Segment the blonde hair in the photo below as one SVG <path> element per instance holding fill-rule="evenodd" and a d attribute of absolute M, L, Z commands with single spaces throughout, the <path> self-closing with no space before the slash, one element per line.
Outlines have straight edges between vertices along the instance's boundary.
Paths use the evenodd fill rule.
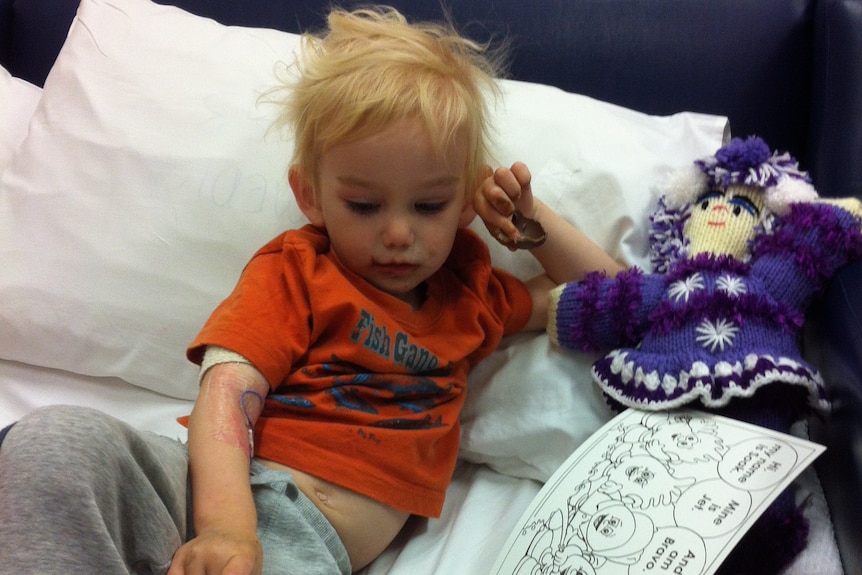
<path fill-rule="evenodd" d="M 442 157 L 455 137 L 467 136 L 466 181 L 469 195 L 478 184 L 482 168 L 489 158 L 489 95 L 497 93 L 498 60 L 483 46 L 461 36 L 449 25 L 430 23 L 409 23 L 395 8 L 375 7 L 349 12 L 336 8 L 328 15 L 328 29 L 321 35 L 304 34 L 301 54 L 291 78 L 282 78 L 285 90 L 275 128 L 292 127 L 296 145 L 292 162 L 316 179 L 318 163 L 322 154 L 335 145 L 354 141 L 379 132 L 399 120 L 416 118 L 424 125 L 436 150 Z"/>

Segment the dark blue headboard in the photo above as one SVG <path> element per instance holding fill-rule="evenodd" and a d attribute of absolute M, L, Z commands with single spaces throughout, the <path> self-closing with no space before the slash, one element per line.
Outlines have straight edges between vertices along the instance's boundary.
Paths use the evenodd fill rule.
<path fill-rule="evenodd" d="M 814 64 L 815 3 L 807 0 L 747 0 L 744 5 L 735 0 L 692 1 L 688 0 L 448 0 L 448 10 L 460 29 L 478 40 L 507 39 L 511 49 L 511 76 L 518 79 L 547 83 L 654 114 L 667 114 L 687 110 L 728 115 L 735 134 L 759 133 L 774 147 L 791 150 L 814 173 L 819 169 L 809 161 L 820 153 L 812 122 L 819 119 L 812 113 Z M 12 23 L 12 31 L 0 29 L 0 58 L 14 74 L 41 85 L 52 63 L 77 6 L 76 0 L 0 0 L 0 17 Z M 329 0 L 161 0 L 228 24 L 271 27 L 294 31 L 320 26 L 330 4 Z M 443 15 L 440 0 L 390 0 L 391 4 L 417 19 L 440 19 Z"/>

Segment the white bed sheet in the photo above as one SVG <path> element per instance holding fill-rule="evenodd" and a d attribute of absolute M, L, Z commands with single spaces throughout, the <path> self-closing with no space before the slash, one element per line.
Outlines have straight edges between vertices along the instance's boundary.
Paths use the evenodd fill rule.
<path fill-rule="evenodd" d="M 0 360 L 0 429 L 12 423 L 30 411 L 42 406 L 58 404 L 82 405 L 98 409 L 140 428 L 182 440 L 186 438 L 186 429 L 177 422 L 177 418 L 190 412 L 193 402 L 165 396 L 114 378 L 97 378 L 4 360 Z"/>
<path fill-rule="evenodd" d="M 489 572 L 497 555 L 523 511 L 540 489 L 540 483 L 502 475 L 484 466 L 461 462 L 455 472 L 441 517 L 433 520 L 413 518 L 389 549 L 371 565 L 362 571 L 360 575 L 483 575 Z M 175 419 L 190 412 L 191 402 L 169 397 L 111 378 L 94 378 L 0 359 L 0 430 L 36 407 L 54 404 L 84 405 L 105 411 L 138 427 L 180 439 L 185 439 L 185 429 Z M 785 575 L 844 575 L 842 569 L 827 507 L 815 473 L 809 469 L 801 478 L 802 492 L 808 501 L 808 513 L 812 528 L 808 547 L 787 571 Z"/>

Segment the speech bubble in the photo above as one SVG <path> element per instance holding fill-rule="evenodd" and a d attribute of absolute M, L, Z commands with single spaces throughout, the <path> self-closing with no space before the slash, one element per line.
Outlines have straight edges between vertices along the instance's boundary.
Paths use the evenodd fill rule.
<path fill-rule="evenodd" d="M 752 498 L 749 492 L 732 487 L 720 479 L 712 479 L 697 483 L 681 495 L 674 509 L 674 521 L 679 526 L 688 528 L 705 538 L 717 537 L 729 533 L 740 525 L 748 517 L 752 503 Z"/>
<path fill-rule="evenodd" d="M 732 486 L 750 491 L 769 488 L 785 479 L 798 460 L 798 454 L 791 445 L 779 439 L 771 438 L 751 438 L 731 447 L 727 454 L 723 457 L 718 466 L 719 476 Z"/>
<path fill-rule="evenodd" d="M 646 575 L 650 574 L 671 575 L 699 575 L 703 570 L 706 560 L 706 550 L 703 540 L 693 531 L 680 527 L 665 527 L 657 530 L 638 561 L 629 568 L 628 575 Z"/>

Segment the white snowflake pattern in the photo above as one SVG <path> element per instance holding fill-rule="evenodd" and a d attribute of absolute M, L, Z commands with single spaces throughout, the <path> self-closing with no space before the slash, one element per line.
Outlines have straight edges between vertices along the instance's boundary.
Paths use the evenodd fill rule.
<path fill-rule="evenodd" d="M 723 352 L 726 347 L 731 347 L 734 339 L 739 329 L 732 321 L 721 318 L 714 322 L 704 319 L 696 329 L 697 333 L 701 334 L 695 339 L 699 342 L 706 348 L 713 352 L 718 348 Z"/>
<path fill-rule="evenodd" d="M 717 288 L 732 297 L 737 297 L 747 292 L 746 284 L 740 277 L 727 274 L 720 277 L 716 282 Z"/>
<path fill-rule="evenodd" d="M 694 291 L 704 289 L 704 283 L 702 275 L 698 272 L 688 277 L 677 281 L 676 281 L 669 287 L 668 294 L 676 303 L 683 297 L 687 303 L 690 296 Z"/>

